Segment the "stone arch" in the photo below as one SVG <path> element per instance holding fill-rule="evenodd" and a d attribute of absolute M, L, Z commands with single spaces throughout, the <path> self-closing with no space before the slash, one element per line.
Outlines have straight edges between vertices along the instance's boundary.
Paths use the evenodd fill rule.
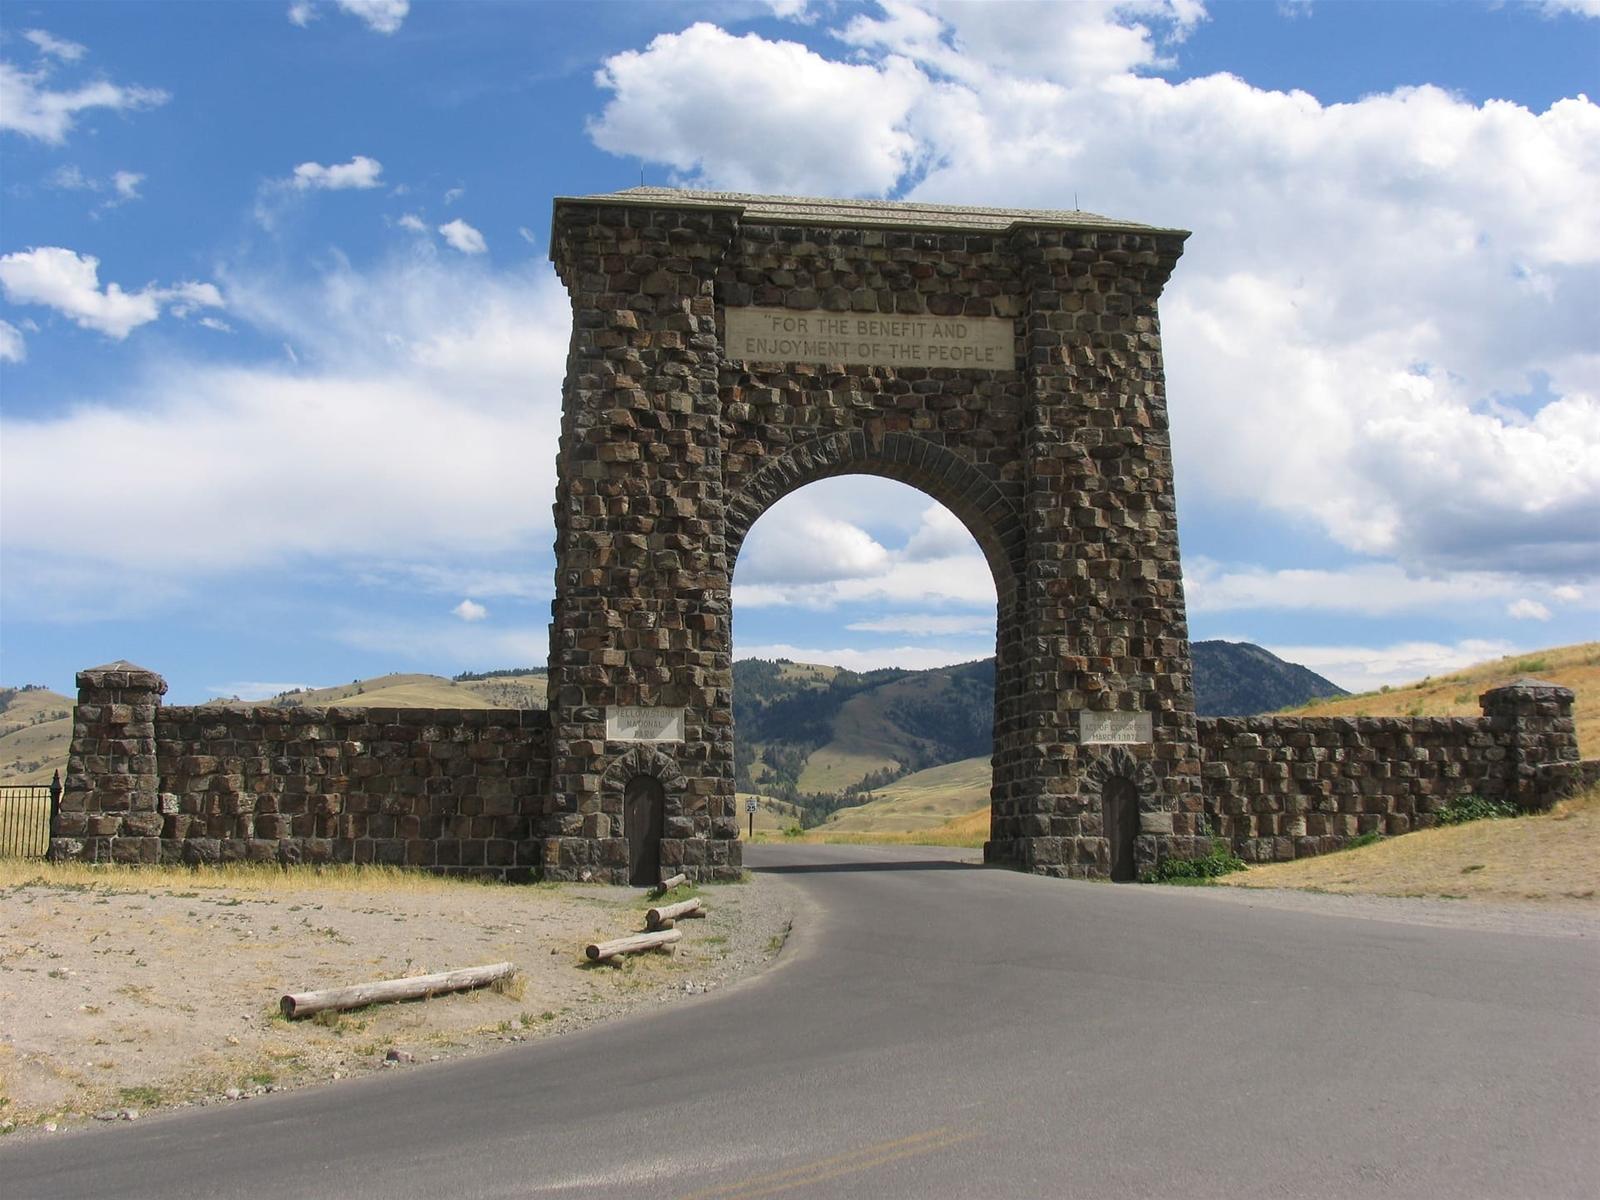
<path fill-rule="evenodd" d="M 641 739 L 668 750 L 687 784 L 669 802 L 662 858 L 698 879 L 736 878 L 742 854 L 735 811 L 731 575 L 749 528 L 771 504 L 804 484 L 845 473 L 875 474 L 914 486 L 948 507 L 980 545 L 998 591 L 995 728 L 988 862 L 1054 875 L 1104 875 L 1102 822 L 1080 778 L 1100 746 L 1082 722 L 1091 706 L 1134 722 L 1135 754 L 1157 763 L 1158 790 L 1140 790 L 1139 853 L 1176 852 L 1193 839 L 1200 778 L 1157 304 L 1187 234 L 1077 213 L 803 199 L 646 188 L 556 201 L 550 253 L 574 305 L 557 465 L 555 594 L 551 610 L 549 802 L 539 821 L 547 876 L 570 879 L 592 869 L 618 880 L 623 839 L 611 832 L 631 767 L 607 774 Z M 645 710 L 674 741 L 635 738 L 620 713 Z"/>
<path fill-rule="evenodd" d="M 637 776 L 646 776 L 655 779 L 661 784 L 666 800 L 668 818 L 674 816 L 681 807 L 687 779 L 673 757 L 651 747 L 641 745 L 630 749 L 613 760 L 602 776 L 603 809 L 611 815 L 620 815 L 622 808 L 622 796 L 629 782 Z"/>
<path fill-rule="evenodd" d="M 765 461 L 727 501 L 725 543 L 731 568 L 751 527 L 777 500 L 813 482 L 848 474 L 872 474 L 908 484 L 947 507 L 966 527 L 986 557 L 1002 600 L 1022 573 L 1026 534 L 1017 506 L 996 483 L 950 449 L 910 433 L 889 433 L 873 440 L 860 430 L 816 437 Z"/>

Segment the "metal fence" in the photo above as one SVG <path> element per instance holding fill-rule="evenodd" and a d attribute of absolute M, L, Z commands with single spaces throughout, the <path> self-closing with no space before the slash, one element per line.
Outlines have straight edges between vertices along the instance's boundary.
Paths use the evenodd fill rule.
<path fill-rule="evenodd" d="M 54 826 L 61 793 L 60 775 L 58 770 L 49 785 L 0 786 L 0 858 L 42 858 L 48 855 L 52 830 Z"/>

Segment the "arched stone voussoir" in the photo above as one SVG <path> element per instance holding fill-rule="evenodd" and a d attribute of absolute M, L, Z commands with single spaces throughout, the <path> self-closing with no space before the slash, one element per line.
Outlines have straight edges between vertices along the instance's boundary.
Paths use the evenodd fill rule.
<path fill-rule="evenodd" d="M 1150 761 L 1136 757 L 1123 747 L 1118 746 L 1088 752 L 1089 764 L 1080 777 L 1080 797 L 1087 802 L 1099 802 L 1107 784 L 1116 778 L 1133 783 L 1139 797 L 1141 810 L 1148 810 L 1153 806 L 1159 806 L 1159 795 L 1154 771 Z"/>
<path fill-rule="evenodd" d="M 646 746 L 636 746 L 617 757 L 603 773 L 602 786 L 606 792 L 620 793 L 633 778 L 642 775 L 654 778 L 661 784 L 669 799 L 680 797 L 687 785 L 687 780 L 674 758 L 664 753 Z"/>
<path fill-rule="evenodd" d="M 841 431 L 807 440 L 767 460 L 729 495 L 726 506 L 726 544 L 730 560 L 735 559 L 754 521 L 779 500 L 811 482 L 846 474 L 869 474 L 897 480 L 922 491 L 945 506 L 967 527 L 989 562 L 998 588 L 1003 591 L 1022 574 L 1021 556 L 1027 540 L 1018 507 L 983 472 L 946 447 L 911 434 L 888 434 L 876 445 L 858 431 Z"/>

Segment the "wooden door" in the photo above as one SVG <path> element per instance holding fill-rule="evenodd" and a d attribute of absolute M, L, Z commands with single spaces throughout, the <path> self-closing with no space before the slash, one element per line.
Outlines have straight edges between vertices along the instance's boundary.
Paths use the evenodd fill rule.
<path fill-rule="evenodd" d="M 1135 844 L 1139 826 L 1138 790 L 1131 780 L 1114 777 L 1106 782 L 1102 792 L 1103 814 L 1103 831 L 1110 848 L 1110 876 L 1113 881 L 1124 882 L 1135 880 L 1137 872 Z"/>
<path fill-rule="evenodd" d="M 634 886 L 654 886 L 660 882 L 660 844 L 663 824 L 664 792 L 658 780 L 641 774 L 629 781 L 624 792 L 624 833 L 629 849 L 629 883 Z"/>

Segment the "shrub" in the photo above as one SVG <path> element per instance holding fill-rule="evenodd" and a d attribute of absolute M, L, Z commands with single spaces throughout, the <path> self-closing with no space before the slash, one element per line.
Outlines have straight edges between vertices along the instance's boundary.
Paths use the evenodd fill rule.
<path fill-rule="evenodd" d="M 1473 793 L 1453 798 L 1435 814 L 1439 825 L 1455 825 L 1483 819 L 1494 819 L 1515 817 L 1521 815 L 1519 810 L 1508 801 L 1486 799 Z"/>
<path fill-rule="evenodd" d="M 1212 848 L 1209 854 L 1197 857 L 1170 857 L 1162 859 L 1154 870 L 1144 875 L 1143 882 L 1168 882 L 1207 879 L 1245 869 L 1246 865 L 1233 851 L 1225 839 L 1213 839 Z"/>

